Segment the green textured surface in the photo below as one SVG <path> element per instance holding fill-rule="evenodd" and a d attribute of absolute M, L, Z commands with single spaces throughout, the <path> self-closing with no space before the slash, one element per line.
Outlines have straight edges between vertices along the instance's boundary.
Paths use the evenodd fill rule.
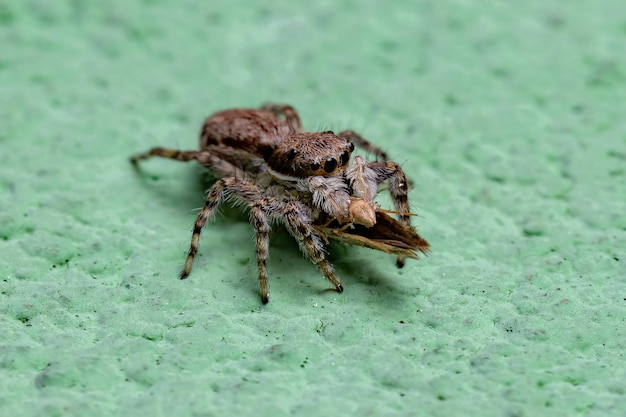
<path fill-rule="evenodd" d="M 626 416 L 626 62 L 626 7 L 623 1 L 369 1 L 265 2 L 231 1 L 1 1 L 0 10 L 0 416 L 110 415 L 143 416 L 419 415 L 424 416 Z M 347 291 L 336 295 L 284 232 L 274 235 L 269 266 L 272 302 L 259 305 L 251 226 L 229 209 L 206 229 L 194 272 L 186 283 L 175 279 L 187 248 L 195 211 L 204 201 L 200 168 L 169 161 L 148 161 L 137 177 L 126 157 L 155 145 L 194 148 L 200 123 L 210 112 L 229 107 L 255 106 L 267 100 L 292 103 L 299 109 L 307 128 L 353 128 L 387 149 L 417 183 L 410 195 L 419 230 L 433 245 L 432 256 L 396 271 L 390 256 L 357 248 L 331 247 L 333 258 Z"/>

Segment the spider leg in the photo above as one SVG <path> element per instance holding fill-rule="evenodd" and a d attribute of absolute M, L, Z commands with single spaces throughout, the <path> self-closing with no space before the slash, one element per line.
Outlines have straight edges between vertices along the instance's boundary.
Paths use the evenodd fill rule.
<path fill-rule="evenodd" d="M 198 250 L 201 231 L 207 221 L 213 217 L 217 208 L 224 197 L 231 197 L 241 201 L 252 207 L 251 212 L 251 222 L 255 230 L 256 244 L 256 254 L 261 297 L 265 305 L 269 300 L 269 294 L 266 262 L 268 257 L 269 249 L 269 238 L 270 226 L 267 215 L 264 211 L 265 206 L 269 205 L 262 196 L 261 190 L 254 184 L 238 178 L 224 178 L 217 181 L 209 190 L 205 204 L 198 215 L 193 229 L 190 247 L 180 278 L 185 279 L 190 274 L 195 256 Z"/>
<path fill-rule="evenodd" d="M 351 142 L 356 146 L 361 148 L 367 152 L 375 155 L 376 160 L 386 161 L 389 159 L 387 153 L 377 146 L 373 144 L 356 132 L 352 130 L 345 130 L 337 134 L 337 135 Z"/>
<path fill-rule="evenodd" d="M 285 120 L 290 127 L 292 133 L 302 133 L 302 127 L 301 122 L 297 111 L 292 106 L 283 104 L 266 103 L 261 106 L 261 110 L 267 110 L 279 116 L 283 116 Z"/>
<path fill-rule="evenodd" d="M 338 292 L 343 292 L 343 285 L 336 275 L 332 266 L 326 258 L 324 247 L 322 240 L 316 232 L 311 224 L 311 217 L 307 210 L 301 203 L 294 201 L 290 201 L 285 205 L 283 215 L 287 227 L 290 232 L 298 242 L 302 251 L 321 271 L 327 280 L 333 284 Z"/>
<path fill-rule="evenodd" d="M 232 177 L 245 177 L 245 173 L 242 169 L 237 167 L 226 160 L 208 151 L 200 151 L 196 157 L 197 161 L 211 172 L 217 177 L 223 178 Z"/>
<path fill-rule="evenodd" d="M 260 288 L 260 293 L 263 304 L 267 304 L 269 301 L 269 292 L 267 268 L 267 259 L 269 255 L 269 241 L 270 223 L 267 215 L 262 208 L 266 203 L 261 200 L 260 202 L 255 204 L 251 209 L 250 218 L 255 230 L 256 255 L 257 261 L 258 277 Z"/>
<path fill-rule="evenodd" d="M 251 207 L 250 219 L 255 231 L 256 253 L 261 300 L 265 305 L 269 300 L 268 276 L 266 264 L 269 252 L 269 242 L 270 218 L 284 219 L 288 229 L 298 241 L 302 250 L 309 259 L 318 266 L 324 275 L 335 287 L 339 293 L 343 291 L 342 284 L 335 275 L 332 266 L 325 258 L 324 247 L 320 237 L 316 233 L 311 225 L 311 216 L 307 209 L 299 203 L 292 201 L 287 201 L 271 196 L 265 196 L 259 187 L 247 181 L 237 178 L 224 178 L 217 181 L 211 188 L 208 193 L 205 204 L 197 216 L 194 226 L 189 251 L 180 278 L 184 279 L 189 276 L 198 249 L 201 232 L 207 221 L 213 217 L 219 205 L 225 197 L 240 201 Z"/>
<path fill-rule="evenodd" d="M 182 151 L 171 149 L 158 147 L 152 149 L 147 152 L 132 156 L 130 160 L 134 167 L 138 168 L 139 161 L 154 157 L 158 157 L 176 160 L 184 162 L 195 160 L 206 168 L 218 177 L 228 177 L 235 176 L 242 171 L 229 162 L 218 156 L 206 151 Z"/>
<path fill-rule="evenodd" d="M 356 132 L 352 130 L 346 130 L 339 133 L 338 136 L 342 137 L 348 140 L 367 152 L 374 155 L 377 161 L 385 162 L 389 160 L 388 154 L 379 147 L 373 144 Z M 413 181 L 409 178 L 406 179 L 409 188 L 413 188 Z"/>
<path fill-rule="evenodd" d="M 194 226 L 189 250 L 180 278 L 184 279 L 188 277 L 191 271 L 195 256 L 198 250 L 200 237 L 203 228 L 208 220 L 214 217 L 216 210 L 222 201 L 224 197 L 231 197 L 251 205 L 262 197 L 262 193 L 256 185 L 241 179 L 232 177 L 219 179 L 210 189 L 203 207 L 198 214 Z"/>
<path fill-rule="evenodd" d="M 200 237 L 203 228 L 208 220 L 214 217 L 217 208 L 221 202 L 226 186 L 227 180 L 232 180 L 232 178 L 218 180 L 209 190 L 205 203 L 198 215 L 194 224 L 190 247 L 182 270 L 180 274 L 180 279 L 184 279 L 188 277 L 192 268 L 195 256 L 198 250 Z"/>
<path fill-rule="evenodd" d="M 131 163 L 136 166 L 140 160 L 144 160 L 153 157 L 159 157 L 181 161 L 186 162 L 198 159 L 199 151 L 183 151 L 166 148 L 159 147 L 155 147 L 144 153 L 135 155 L 130 158 Z"/>
<path fill-rule="evenodd" d="M 251 220 L 256 232 L 256 250 L 261 299 L 265 305 L 269 300 L 268 279 L 266 261 L 268 257 L 269 244 L 270 218 L 282 219 L 290 232 L 298 242 L 303 253 L 320 269 L 323 274 L 335 287 L 338 292 L 343 292 L 343 287 L 340 281 L 336 276 L 333 268 L 326 258 L 322 240 L 312 226 L 310 212 L 302 205 L 295 201 L 287 201 L 268 196 L 260 199 L 252 205 L 251 214 Z"/>
<path fill-rule="evenodd" d="M 400 221 L 410 227 L 410 212 L 408 200 L 408 182 L 405 174 L 401 167 L 396 163 L 391 161 L 385 161 L 383 162 L 372 162 L 367 164 L 369 170 L 376 174 L 375 181 L 377 185 L 388 180 L 390 194 L 392 199 Z M 396 264 L 399 268 L 404 266 L 405 256 L 398 256 Z"/>

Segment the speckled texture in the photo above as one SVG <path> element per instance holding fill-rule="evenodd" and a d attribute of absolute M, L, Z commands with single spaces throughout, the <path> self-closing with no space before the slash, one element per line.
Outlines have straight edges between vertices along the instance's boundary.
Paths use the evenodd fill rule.
<path fill-rule="evenodd" d="M 626 68 L 626 7 L 622 0 L 551 2 L 457 1 L 265 1 L 251 7 L 249 1 L 79 1 L 12 0 L 0 2 L 0 416 L 280 416 L 284 415 L 435 416 L 626 416 Z M 417 183 L 410 196 L 420 231 L 434 246 L 431 257 L 396 271 L 392 257 L 358 248 L 330 247 L 346 292 L 335 294 L 284 232 L 273 236 L 270 263 L 272 302 L 262 307 L 258 297 L 251 227 L 234 210 L 227 210 L 206 230 L 194 273 L 186 283 L 175 279 L 187 249 L 195 208 L 202 206 L 204 185 L 200 168 L 169 161 L 148 161 L 140 177 L 130 168 L 126 157 L 155 145 L 194 148 L 202 119 L 213 111 L 234 106 L 254 106 L 269 100 L 293 103 L 301 112 L 306 128 L 353 128 L 387 149 Z"/>

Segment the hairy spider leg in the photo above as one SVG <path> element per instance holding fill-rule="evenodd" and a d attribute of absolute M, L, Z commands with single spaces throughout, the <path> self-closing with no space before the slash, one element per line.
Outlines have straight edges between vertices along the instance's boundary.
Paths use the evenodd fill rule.
<path fill-rule="evenodd" d="M 220 177 L 237 176 L 245 176 L 245 172 L 228 162 L 218 156 L 214 155 L 207 151 L 182 151 L 166 148 L 158 147 L 152 149 L 145 153 L 132 156 L 130 159 L 132 164 L 137 167 L 139 161 L 154 157 L 158 157 L 185 162 L 195 160 L 205 167 L 215 175 Z"/>
<path fill-rule="evenodd" d="M 337 292 L 343 292 L 343 285 L 335 274 L 334 270 L 330 262 L 326 259 L 325 248 L 322 240 L 311 224 L 311 217 L 310 210 L 297 200 L 291 200 L 285 206 L 281 215 L 286 221 L 287 228 L 298 242 L 302 251 L 321 271 L 326 279 L 334 285 Z"/>
<path fill-rule="evenodd" d="M 291 130 L 291 133 L 300 133 L 303 131 L 301 121 L 299 116 L 295 108 L 289 105 L 270 103 L 266 103 L 261 106 L 261 110 L 266 110 L 270 111 L 276 115 L 284 117 Z"/>
<path fill-rule="evenodd" d="M 388 161 L 388 154 L 379 147 L 373 144 L 356 132 L 352 130 L 344 130 L 336 135 L 349 141 L 358 147 L 375 156 L 376 160 Z"/>
<path fill-rule="evenodd" d="M 214 216 L 217 208 L 224 198 L 242 202 L 251 208 L 251 222 L 255 230 L 256 253 L 261 300 L 265 305 L 269 300 L 269 293 L 267 269 L 267 261 L 269 250 L 270 219 L 283 220 L 290 232 L 298 242 L 303 253 L 320 269 L 323 274 L 335 287 L 338 292 L 343 292 L 343 287 L 340 281 L 335 275 L 332 265 L 326 259 L 323 243 L 311 225 L 311 216 L 309 210 L 299 202 L 264 195 L 259 187 L 247 181 L 237 178 L 224 178 L 217 181 L 209 191 L 204 205 L 198 215 L 193 229 L 190 247 L 180 278 L 185 280 L 190 274 L 195 256 L 198 250 L 201 232 L 207 221 Z"/>
<path fill-rule="evenodd" d="M 155 147 L 144 153 L 135 155 L 130 158 L 131 163 L 136 166 L 140 160 L 148 159 L 154 157 L 159 157 L 176 160 L 184 162 L 192 161 L 197 159 L 201 151 L 197 151 L 191 150 L 187 151 L 183 151 L 160 147 Z"/>
<path fill-rule="evenodd" d="M 376 175 L 375 180 L 377 185 L 388 180 L 390 194 L 394 204 L 395 208 L 398 213 L 398 219 L 409 227 L 411 218 L 408 200 L 408 185 L 406 176 L 403 170 L 397 163 L 390 161 L 384 161 L 382 162 L 374 162 L 368 163 L 368 168 L 372 170 Z M 400 255 L 395 262 L 398 268 L 404 267 L 405 257 Z"/>
<path fill-rule="evenodd" d="M 358 133 L 352 130 L 345 130 L 337 134 L 342 137 L 350 141 L 362 149 L 369 153 L 374 155 L 377 161 L 382 161 L 384 162 L 390 159 L 387 153 L 377 146 L 373 144 L 366 139 Z M 413 182 L 410 178 L 406 178 L 406 182 L 409 188 L 413 188 Z"/>

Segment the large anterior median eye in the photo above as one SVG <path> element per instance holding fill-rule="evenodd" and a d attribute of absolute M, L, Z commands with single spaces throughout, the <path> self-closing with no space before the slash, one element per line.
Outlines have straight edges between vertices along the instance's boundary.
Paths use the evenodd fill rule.
<path fill-rule="evenodd" d="M 336 166 L 337 168 L 337 163 L 336 159 L 332 158 L 328 158 L 325 163 L 324 166 L 324 170 L 329 173 L 335 170 Z"/>

